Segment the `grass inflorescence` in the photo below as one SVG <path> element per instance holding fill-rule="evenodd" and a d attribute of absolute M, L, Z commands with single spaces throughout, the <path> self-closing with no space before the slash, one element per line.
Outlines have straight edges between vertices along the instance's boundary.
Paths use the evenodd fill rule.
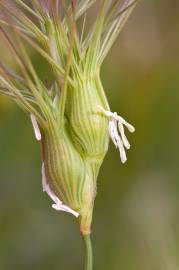
<path fill-rule="evenodd" d="M 42 160 L 43 190 L 54 200 L 53 208 L 71 213 L 78 217 L 80 225 L 80 230 L 83 235 L 89 235 L 91 231 L 91 224 L 94 201 L 96 194 L 96 183 L 99 170 L 108 149 L 109 135 L 120 152 L 122 162 L 126 161 L 125 149 L 130 147 L 124 132 L 124 124 L 132 133 L 135 129 L 115 113 L 111 113 L 107 99 L 101 82 L 100 75 L 101 66 L 118 35 L 136 4 L 138 0 L 98 0 L 73 0 L 69 1 L 57 0 L 31 0 L 28 4 L 22 0 L 0 0 L 0 32 L 17 67 L 16 71 L 9 68 L 4 63 L 0 63 L 0 93 L 11 98 L 31 117 L 37 139 L 42 143 Z M 31 50 L 33 50 L 47 62 L 51 70 L 53 81 L 50 85 L 41 79 L 31 59 Z M 94 14 L 92 21 L 90 14 Z"/>

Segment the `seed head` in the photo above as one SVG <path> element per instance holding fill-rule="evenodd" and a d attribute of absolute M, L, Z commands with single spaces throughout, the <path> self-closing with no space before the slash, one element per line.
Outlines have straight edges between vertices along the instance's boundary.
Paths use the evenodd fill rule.
<path fill-rule="evenodd" d="M 96 194 L 96 183 L 99 170 L 107 151 L 110 137 L 120 152 L 121 162 L 126 162 L 125 148 L 129 150 L 130 146 L 124 132 L 124 125 L 131 133 L 135 129 L 116 113 L 111 112 L 100 78 L 100 69 L 105 58 L 138 0 L 115 0 L 111 1 L 103 0 L 73 0 L 69 1 L 57 0 L 30 0 L 28 5 L 24 0 L 0 0 L 0 30 L 18 68 L 18 73 L 0 64 L 0 92 L 14 100 L 30 117 L 34 128 L 35 136 L 42 146 L 42 180 L 43 191 L 47 193 L 52 200 L 54 209 L 69 212 L 79 219 L 82 234 L 89 234 L 90 232 L 94 201 Z M 50 67 L 53 81 L 50 87 L 40 78 L 35 67 L 33 66 L 29 52 L 29 46 L 44 58 Z M 91 7 L 98 10 L 92 25 L 88 24 L 88 12 Z"/>

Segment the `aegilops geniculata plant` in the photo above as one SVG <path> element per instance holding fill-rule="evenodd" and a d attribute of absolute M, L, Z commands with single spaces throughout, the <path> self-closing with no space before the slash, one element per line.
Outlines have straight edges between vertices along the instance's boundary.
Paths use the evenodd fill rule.
<path fill-rule="evenodd" d="M 19 72 L 12 71 L 1 63 L 0 68 L 0 92 L 14 100 L 31 118 L 37 140 L 41 142 L 42 148 L 42 181 L 43 189 L 54 202 L 52 206 L 54 209 L 69 212 L 79 219 L 81 233 L 84 237 L 87 254 L 85 265 L 85 269 L 92 269 L 92 259 L 90 239 L 92 217 L 94 200 L 96 195 L 96 183 L 100 167 L 107 152 L 110 137 L 119 150 L 122 163 L 126 161 L 125 148 L 129 150 L 130 146 L 124 132 L 124 126 L 132 133 L 135 129 L 116 113 L 111 112 L 100 78 L 100 69 L 105 58 L 138 0 L 115 0 L 111 1 L 103 0 L 73 0 L 69 1 L 51 0 L 31 0 L 29 4 L 22 0 L 0 0 L 0 29 L 12 53 L 14 60 L 18 66 Z M 50 87 L 39 77 L 32 63 L 27 45 L 31 47 L 44 58 L 51 68 L 54 81 Z M 88 10 L 93 7 L 97 9 L 97 14 L 92 24 L 88 23 Z"/>

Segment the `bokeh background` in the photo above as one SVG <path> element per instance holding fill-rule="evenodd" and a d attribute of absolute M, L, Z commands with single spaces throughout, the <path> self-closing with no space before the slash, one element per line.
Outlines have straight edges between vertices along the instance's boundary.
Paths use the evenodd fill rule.
<path fill-rule="evenodd" d="M 105 62 L 102 72 L 103 83 L 113 111 L 117 111 L 136 127 L 136 133 L 129 136 L 132 146 L 128 154 L 128 164 L 122 165 L 120 161 L 119 154 L 111 143 L 109 152 L 102 167 L 98 183 L 98 195 L 96 199 L 93 224 L 94 270 L 179 270 L 179 153 L 179 126 L 178 122 L 179 112 L 179 2 L 175 0 L 142 0 L 133 13 Z M 47 195 L 42 193 L 40 168 L 41 166 L 39 146 L 35 140 L 30 121 L 22 111 L 6 98 L 0 96 L 0 269 L 5 270 L 60 270 L 78 270 L 83 269 L 83 246 L 74 218 L 68 214 L 55 212 L 51 207 L 51 202 Z M 36 64 L 40 72 L 48 77 L 48 72 L 37 58 Z M 7 50 L 1 44 L 0 57 L 6 57 Z"/>

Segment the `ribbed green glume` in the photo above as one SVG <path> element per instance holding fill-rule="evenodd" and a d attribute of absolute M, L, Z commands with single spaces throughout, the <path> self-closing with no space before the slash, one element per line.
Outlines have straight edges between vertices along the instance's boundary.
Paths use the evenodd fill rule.
<path fill-rule="evenodd" d="M 67 114 L 70 124 L 72 137 L 75 143 L 78 143 L 79 148 L 86 157 L 93 157 L 98 159 L 103 158 L 107 150 L 108 146 L 108 138 L 107 134 L 108 124 L 108 119 L 100 113 L 98 106 L 100 106 L 106 109 L 109 109 L 105 96 L 103 89 L 98 87 L 96 81 L 100 79 L 94 77 L 85 79 L 82 75 L 82 79 L 78 81 L 75 89 L 71 89 L 68 91 L 68 95 L 66 108 Z"/>

